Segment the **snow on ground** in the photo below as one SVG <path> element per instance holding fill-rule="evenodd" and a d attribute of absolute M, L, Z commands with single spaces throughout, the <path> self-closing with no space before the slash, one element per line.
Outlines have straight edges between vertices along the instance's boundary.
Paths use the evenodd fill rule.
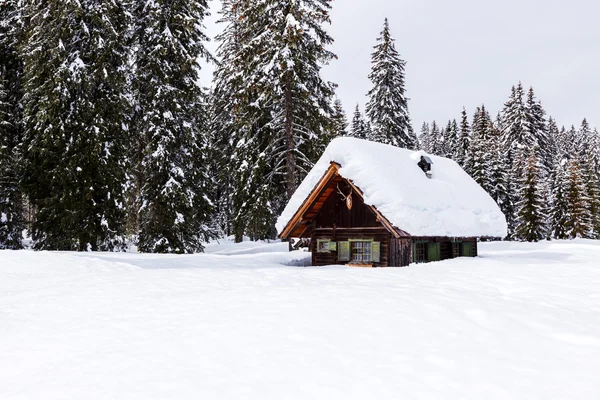
<path fill-rule="evenodd" d="M 305 268 L 289 266 L 305 264 L 308 253 L 282 253 L 285 244 L 242 244 L 238 252 L 233 244 L 209 245 L 209 254 L 191 256 L 30 252 L 0 252 L 0 399 L 442 399 L 599 399 L 600 391 L 600 244 L 588 241 L 529 244 L 501 243 L 481 244 L 481 258 L 453 260 L 405 268 L 363 269 L 337 266 Z"/>

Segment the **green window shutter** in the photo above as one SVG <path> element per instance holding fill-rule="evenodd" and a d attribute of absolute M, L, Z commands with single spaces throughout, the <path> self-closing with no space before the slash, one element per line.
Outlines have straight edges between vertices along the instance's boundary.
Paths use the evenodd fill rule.
<path fill-rule="evenodd" d="M 463 243 L 462 246 L 463 253 L 462 255 L 467 257 L 471 257 L 473 256 L 472 247 L 472 243 Z"/>
<path fill-rule="evenodd" d="M 440 243 L 428 243 L 428 261 L 439 261 L 440 259 Z"/>
<path fill-rule="evenodd" d="M 337 245 L 338 257 L 338 261 L 349 261 L 350 259 L 350 243 L 346 241 L 347 242 L 338 242 Z"/>
<path fill-rule="evenodd" d="M 328 247 L 329 251 L 333 251 L 331 252 L 337 251 L 337 242 L 329 242 Z"/>
<path fill-rule="evenodd" d="M 380 261 L 380 253 L 381 243 L 379 242 L 372 242 L 371 245 L 371 261 L 374 262 L 379 263 Z"/>
<path fill-rule="evenodd" d="M 413 240 L 412 247 L 412 262 L 415 263 L 416 261 L 416 244 Z"/>

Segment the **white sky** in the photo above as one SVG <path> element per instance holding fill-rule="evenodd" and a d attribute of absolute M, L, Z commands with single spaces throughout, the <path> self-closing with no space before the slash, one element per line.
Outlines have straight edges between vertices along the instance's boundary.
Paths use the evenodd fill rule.
<path fill-rule="evenodd" d="M 533 86 L 548 113 L 556 119 L 559 125 L 578 126 L 585 116 L 592 126 L 600 126 L 600 5 L 596 0 L 505 0 L 501 1 L 457 0 L 333 0 L 332 24 L 328 29 L 335 40 L 332 50 L 340 57 L 324 69 L 324 77 L 340 85 L 337 92 L 350 117 L 356 102 L 363 108 L 369 88 L 370 54 L 383 25 L 384 18 L 388 17 L 398 51 L 407 62 L 406 85 L 414 128 L 418 132 L 423 121 L 436 120 L 443 125 L 451 118 L 459 118 L 463 105 L 471 117 L 475 108 L 483 102 L 494 117 L 509 96 L 511 86 L 521 80 L 526 87 Z M 223 28 L 213 23 L 220 5 L 219 0 L 212 0 L 211 5 L 213 16 L 206 22 L 208 34 L 212 37 Z M 205 86 L 209 83 L 211 68 L 203 71 Z"/>

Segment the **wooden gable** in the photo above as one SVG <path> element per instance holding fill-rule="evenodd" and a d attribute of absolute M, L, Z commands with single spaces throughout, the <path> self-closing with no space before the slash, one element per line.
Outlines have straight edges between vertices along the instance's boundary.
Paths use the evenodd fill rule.
<path fill-rule="evenodd" d="M 281 238 L 286 239 L 292 237 L 309 237 L 314 227 L 340 227 L 367 227 L 382 226 L 391 233 L 394 238 L 411 236 L 394 226 L 375 208 L 364 203 L 362 191 L 351 182 L 340 176 L 338 172 L 340 165 L 332 162 L 329 168 L 280 234 Z M 345 206 L 343 196 L 337 191 L 341 191 L 345 196 L 352 192 L 353 202 L 352 210 L 343 211 Z"/>

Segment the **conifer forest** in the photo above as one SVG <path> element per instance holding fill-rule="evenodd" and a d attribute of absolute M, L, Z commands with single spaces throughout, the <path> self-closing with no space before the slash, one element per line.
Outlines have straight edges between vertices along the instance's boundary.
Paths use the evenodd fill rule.
<path fill-rule="evenodd" d="M 341 62 L 330 49 L 334 39 L 328 33 L 332 0 L 223 0 L 219 16 L 218 50 L 212 54 L 206 49 L 207 37 L 203 23 L 208 13 L 208 0 L 0 0 L 0 249 L 18 249 L 24 247 L 24 232 L 35 250 L 120 251 L 134 243 L 142 253 L 200 253 L 209 239 L 221 237 L 276 239 L 275 220 L 333 137 L 352 136 L 451 158 L 476 180 L 501 207 L 509 226 L 508 240 L 530 241 L 576 238 L 600 238 L 600 133 L 586 121 L 556 121 L 531 88 L 520 82 L 508 89 L 503 109 L 494 116 L 484 106 L 456 104 L 456 120 L 417 122 L 418 137 L 409 113 L 405 65 L 388 20 L 382 21 L 381 33 L 373 41 L 366 107 L 347 118 L 341 101 L 336 97 L 336 84 L 323 78 L 321 69 L 331 62 Z M 209 64 L 216 65 L 212 82 L 200 82 L 199 72 Z"/>

